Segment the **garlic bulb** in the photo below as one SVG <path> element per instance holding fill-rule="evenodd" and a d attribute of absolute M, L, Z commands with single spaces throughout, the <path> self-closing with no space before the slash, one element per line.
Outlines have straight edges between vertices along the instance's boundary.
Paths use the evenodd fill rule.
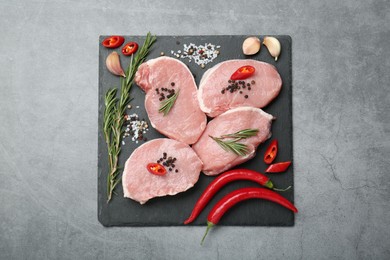
<path fill-rule="evenodd" d="M 248 38 L 244 40 L 242 47 L 243 53 L 246 55 L 253 55 L 259 52 L 259 51 L 261 47 L 261 43 L 258 37 L 248 37 Z"/>
<path fill-rule="evenodd" d="M 113 51 L 112 53 L 107 56 L 106 60 L 106 64 L 107 68 L 112 74 L 120 76 L 126 77 L 124 72 L 121 66 L 120 61 L 119 55 L 117 52 Z"/>
<path fill-rule="evenodd" d="M 275 58 L 275 60 L 276 62 L 280 54 L 281 50 L 281 46 L 279 40 L 274 37 L 270 37 L 268 36 L 264 38 L 263 43 L 267 48 L 271 55 L 271 56 Z"/>

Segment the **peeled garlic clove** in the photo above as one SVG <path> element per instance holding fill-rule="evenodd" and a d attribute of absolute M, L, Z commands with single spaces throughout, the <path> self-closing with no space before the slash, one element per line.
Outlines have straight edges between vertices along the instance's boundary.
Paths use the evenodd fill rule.
<path fill-rule="evenodd" d="M 281 50 L 281 46 L 279 40 L 274 37 L 265 37 L 263 41 L 263 43 L 267 48 L 271 55 L 272 56 L 276 59 L 275 60 L 276 62 L 280 54 Z"/>
<path fill-rule="evenodd" d="M 120 76 L 126 77 L 124 72 L 121 66 L 120 61 L 119 55 L 117 52 L 113 51 L 112 53 L 107 56 L 106 60 L 106 64 L 107 68 L 112 74 Z"/>
<path fill-rule="evenodd" d="M 253 55 L 259 52 L 259 51 L 261 47 L 261 43 L 258 37 L 248 37 L 248 38 L 244 40 L 242 47 L 243 53 L 246 55 Z"/>

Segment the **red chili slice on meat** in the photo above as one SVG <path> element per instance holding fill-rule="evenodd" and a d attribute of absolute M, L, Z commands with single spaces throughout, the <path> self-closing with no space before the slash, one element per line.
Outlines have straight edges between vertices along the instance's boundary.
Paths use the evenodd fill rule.
<path fill-rule="evenodd" d="M 276 157 L 278 150 L 278 142 L 276 139 L 272 141 L 265 152 L 264 157 L 264 162 L 267 164 L 271 164 L 274 160 Z"/>
<path fill-rule="evenodd" d="M 138 44 L 135 42 L 130 42 L 126 44 L 122 49 L 122 54 L 126 56 L 129 56 L 136 52 L 138 49 Z"/>
<path fill-rule="evenodd" d="M 245 79 L 251 76 L 255 73 L 255 68 L 252 66 L 246 65 L 248 66 L 243 66 L 238 69 L 232 74 L 230 79 L 233 80 L 240 80 Z"/>
<path fill-rule="evenodd" d="M 164 166 L 160 164 L 156 163 L 149 163 L 147 166 L 148 171 L 153 174 L 163 176 L 161 175 L 165 175 L 167 172 Z"/>
<path fill-rule="evenodd" d="M 120 46 L 124 43 L 124 37 L 120 36 L 112 36 L 105 38 L 102 43 L 103 46 L 107 48 L 116 48 Z"/>

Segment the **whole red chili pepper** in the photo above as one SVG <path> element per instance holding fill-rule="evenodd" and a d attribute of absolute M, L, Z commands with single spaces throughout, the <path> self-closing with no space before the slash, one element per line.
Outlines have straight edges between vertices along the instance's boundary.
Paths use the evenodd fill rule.
<path fill-rule="evenodd" d="M 272 164 L 269 166 L 268 167 L 266 170 L 267 173 L 276 173 L 285 172 L 287 170 L 291 163 L 291 161 L 285 161 L 287 162 L 283 162 Z"/>
<path fill-rule="evenodd" d="M 296 213 L 298 212 L 297 208 L 289 201 L 277 193 L 273 191 L 263 188 L 257 188 L 251 187 L 249 188 L 242 188 L 234 191 L 226 195 L 219 201 L 215 205 L 210 212 L 207 219 L 207 227 L 206 232 L 202 239 L 201 244 L 202 244 L 208 232 L 214 225 L 218 224 L 223 215 L 232 207 L 238 203 L 245 200 L 252 199 L 265 199 L 279 204 Z"/>
<path fill-rule="evenodd" d="M 208 186 L 202 194 L 196 203 L 192 212 L 189 218 L 183 222 L 184 224 L 188 224 L 194 221 L 212 198 L 220 189 L 228 183 L 238 180 L 248 180 L 256 182 L 261 185 L 262 185 L 271 189 L 273 188 L 273 184 L 268 177 L 258 172 L 246 169 L 234 169 L 236 170 L 231 170 L 224 173 L 215 178 Z"/>

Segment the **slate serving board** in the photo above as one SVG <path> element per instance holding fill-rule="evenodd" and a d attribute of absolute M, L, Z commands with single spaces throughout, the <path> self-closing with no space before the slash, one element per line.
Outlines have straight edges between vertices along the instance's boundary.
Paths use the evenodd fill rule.
<path fill-rule="evenodd" d="M 119 77 L 113 75 L 106 69 L 105 59 L 112 50 L 104 48 L 101 43 L 106 36 L 99 36 L 99 97 L 98 160 L 98 220 L 105 226 L 182 226 L 184 220 L 189 216 L 196 201 L 207 186 L 214 178 L 202 174 L 194 187 L 187 191 L 173 196 L 155 198 L 142 205 L 130 199 L 124 198 L 121 183 L 117 186 L 116 193 L 110 203 L 107 204 L 106 184 L 108 168 L 107 149 L 102 130 L 104 103 L 104 95 L 109 88 L 120 85 Z M 157 36 L 157 40 L 147 59 L 160 57 L 160 53 L 173 57 L 172 51 L 183 50 L 183 44 L 195 43 L 196 45 L 208 43 L 220 46 L 220 55 L 203 69 L 194 62 L 188 62 L 188 59 L 181 59 L 193 73 L 198 85 L 204 71 L 220 62 L 231 59 L 242 59 L 249 58 L 273 64 L 281 75 L 283 82 L 282 90 L 277 98 L 263 110 L 278 118 L 272 124 L 272 137 L 258 148 L 256 157 L 235 168 L 246 168 L 262 172 L 266 169 L 263 159 L 264 152 L 269 143 L 276 138 L 279 142 L 279 151 L 275 162 L 293 160 L 292 119 L 292 72 L 291 37 L 282 35 L 275 36 L 281 41 L 282 51 L 277 63 L 271 56 L 265 46 L 262 46 L 260 52 L 253 56 L 245 56 L 241 50 L 242 42 L 248 35 L 240 35 L 228 36 Z M 244 226 L 294 226 L 294 214 L 280 205 L 264 200 L 249 200 L 239 204 L 226 213 L 219 225 Z M 245 181 L 239 181 L 228 185 L 217 194 L 192 225 L 205 225 L 207 216 L 213 205 L 226 194 L 238 188 L 251 186 L 258 187 L 256 183 Z M 131 90 L 132 106 L 128 113 L 135 113 L 149 122 L 144 106 L 144 100 L 145 94 L 134 84 Z M 293 184 L 293 164 L 286 173 L 269 175 L 276 187 L 283 188 Z M 122 167 L 134 149 L 144 142 L 137 144 L 126 138 L 118 164 Z M 145 136 L 150 140 L 156 138 L 165 137 L 151 127 Z M 136 41 L 141 45 L 146 37 L 142 36 L 125 36 L 125 42 Z M 293 187 L 290 191 L 282 193 L 289 201 L 294 202 L 294 192 Z M 130 58 L 121 55 L 121 62 L 124 69 L 128 66 Z M 120 47 L 116 49 L 120 54 Z"/>

